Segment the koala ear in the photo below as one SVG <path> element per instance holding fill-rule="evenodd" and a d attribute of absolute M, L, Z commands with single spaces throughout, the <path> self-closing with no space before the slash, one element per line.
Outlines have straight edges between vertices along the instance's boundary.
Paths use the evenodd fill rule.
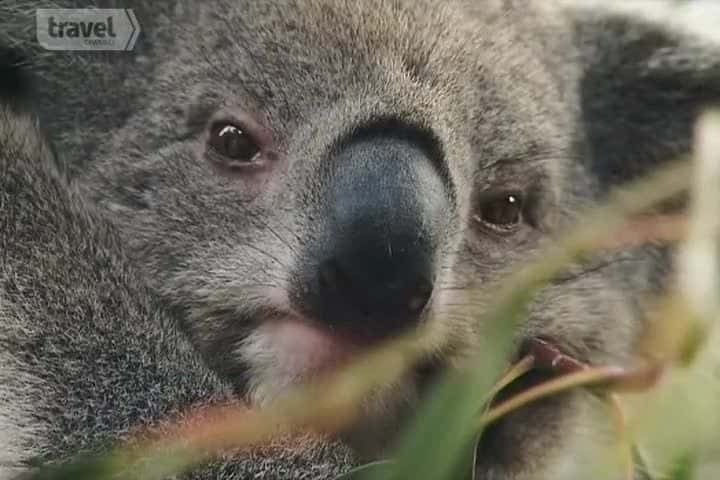
<path fill-rule="evenodd" d="M 690 150 L 693 125 L 699 113 L 707 107 L 720 104 L 720 33 L 716 30 L 720 22 L 720 6 L 713 0 L 696 0 L 688 2 L 651 1 L 647 2 L 574 2 L 570 13 L 573 19 L 575 40 L 580 49 L 582 68 L 580 84 L 582 128 L 590 149 L 592 168 L 597 175 L 603 190 L 641 175 L 660 163 L 674 158 Z"/>

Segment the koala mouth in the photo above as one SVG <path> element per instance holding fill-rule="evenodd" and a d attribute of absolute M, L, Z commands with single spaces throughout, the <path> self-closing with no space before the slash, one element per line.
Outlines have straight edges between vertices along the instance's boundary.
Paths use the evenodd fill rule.
<path fill-rule="evenodd" d="M 527 393 L 533 388 L 562 377 L 591 369 L 591 365 L 563 352 L 558 346 L 558 342 L 540 337 L 534 337 L 523 341 L 507 371 L 495 385 L 491 403 L 491 408 Z"/>
<path fill-rule="evenodd" d="M 533 337 L 523 341 L 507 371 L 498 382 L 495 387 L 495 393 L 491 405 L 493 406 L 520 395 L 525 395 L 536 386 L 548 385 L 552 381 L 584 372 L 606 370 L 608 375 L 620 377 L 625 374 L 623 369 L 610 367 L 597 369 L 590 363 L 582 360 L 578 357 L 566 353 L 559 347 L 560 343 L 551 339 L 540 337 Z M 582 382 L 578 385 L 582 386 Z"/>
<path fill-rule="evenodd" d="M 521 347 L 518 360 L 529 357 L 532 358 L 532 369 L 552 374 L 552 376 L 559 376 L 573 373 L 590 368 L 590 364 L 582 361 L 570 355 L 563 353 L 554 341 L 540 337 L 535 337 L 525 341 Z"/>
<path fill-rule="evenodd" d="M 355 343 L 328 330 L 308 322 L 296 319 L 285 319 L 275 321 L 267 326 L 268 332 L 273 337 L 278 351 L 283 353 L 281 362 L 292 376 L 301 378 L 314 376 L 330 372 L 346 364 L 357 350 Z"/>
<path fill-rule="evenodd" d="M 294 318 L 283 318 L 269 322 L 263 327 L 264 333 L 273 339 L 274 351 L 283 353 L 276 360 L 275 367 L 280 366 L 286 375 L 298 379 L 308 380 L 337 370 L 348 364 L 359 353 L 367 349 L 371 343 L 368 339 L 349 336 L 302 319 Z M 551 339 L 535 337 L 523 342 L 513 362 L 516 373 L 515 377 L 497 386 L 496 402 L 513 394 L 525 391 L 543 382 L 567 375 L 590 369 L 591 365 L 561 351 Z M 439 365 L 432 362 L 428 365 L 421 361 L 417 368 L 417 372 L 425 385 L 431 384 L 437 377 Z"/>
<path fill-rule="evenodd" d="M 499 420 L 507 413 L 526 406 L 530 406 L 537 401 L 561 394 L 576 388 L 589 388 L 602 395 L 610 395 L 617 392 L 642 391 L 649 389 L 658 382 L 663 372 L 662 364 L 647 362 L 628 367 L 612 366 L 597 366 L 565 353 L 558 347 L 559 343 L 546 338 L 536 337 L 524 341 L 519 349 L 514 361 L 496 385 L 490 406 L 490 413 L 486 418 L 489 424 Z"/>

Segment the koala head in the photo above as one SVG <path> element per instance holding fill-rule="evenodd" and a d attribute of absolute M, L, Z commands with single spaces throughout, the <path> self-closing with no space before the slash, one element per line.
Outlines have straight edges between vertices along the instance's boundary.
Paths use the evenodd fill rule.
<path fill-rule="evenodd" d="M 413 328 L 425 327 L 427 359 L 434 365 L 452 365 L 482 340 L 482 324 L 461 313 L 463 304 L 480 310 L 493 299 L 466 295 L 491 283 L 534 254 L 590 197 L 593 186 L 578 158 L 585 151 L 579 131 L 572 68 L 561 74 L 551 54 L 566 42 L 561 31 L 545 36 L 544 1 L 513 11 L 502 2 L 347 0 L 238 0 L 177 6 L 171 35 L 157 39 L 155 65 L 143 91 L 144 104 L 119 130 L 107 135 L 81 182 L 108 212 L 153 288 L 165 298 L 211 365 L 234 382 L 251 403 L 263 405 L 293 385 L 334 368 L 354 353 Z M 562 350 L 592 362 L 621 361 L 630 350 L 637 326 L 615 261 L 602 268 L 586 270 L 551 285 L 537 301 L 517 338 L 550 337 Z M 565 444 L 564 426 L 580 413 L 578 394 L 536 405 L 495 425 L 478 460 L 497 472 L 543 471 L 545 463 L 532 452 L 548 457 Z M 384 395 L 380 407 L 368 410 L 368 424 L 393 425 L 394 419 L 411 408 L 421 391 L 422 375 L 415 371 Z M 548 42 L 528 41 L 530 27 L 540 37 Z"/>

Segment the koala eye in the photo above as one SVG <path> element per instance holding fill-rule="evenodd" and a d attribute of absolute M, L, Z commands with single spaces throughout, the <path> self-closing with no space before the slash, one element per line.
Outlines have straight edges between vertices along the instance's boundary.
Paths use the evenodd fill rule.
<path fill-rule="evenodd" d="M 523 221 L 524 199 L 522 195 L 514 192 L 503 192 L 503 193 L 487 195 L 482 198 L 479 205 L 479 212 L 475 217 L 476 220 L 492 228 L 506 231 L 511 229 Z"/>
<path fill-rule="evenodd" d="M 209 146 L 218 154 L 228 159 L 243 163 L 249 163 L 253 161 L 261 150 L 251 135 L 237 126 L 229 123 L 220 122 L 215 124 L 211 127 L 210 134 L 208 141 Z"/>

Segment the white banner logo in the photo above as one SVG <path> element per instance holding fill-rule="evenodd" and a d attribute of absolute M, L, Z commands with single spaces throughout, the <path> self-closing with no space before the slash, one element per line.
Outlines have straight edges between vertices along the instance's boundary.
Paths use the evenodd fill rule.
<path fill-rule="evenodd" d="M 140 32 L 140 26 L 132 9 L 37 9 L 36 14 L 36 25 L 37 39 L 41 46 L 49 50 L 93 50 L 128 51 L 133 49 Z"/>

